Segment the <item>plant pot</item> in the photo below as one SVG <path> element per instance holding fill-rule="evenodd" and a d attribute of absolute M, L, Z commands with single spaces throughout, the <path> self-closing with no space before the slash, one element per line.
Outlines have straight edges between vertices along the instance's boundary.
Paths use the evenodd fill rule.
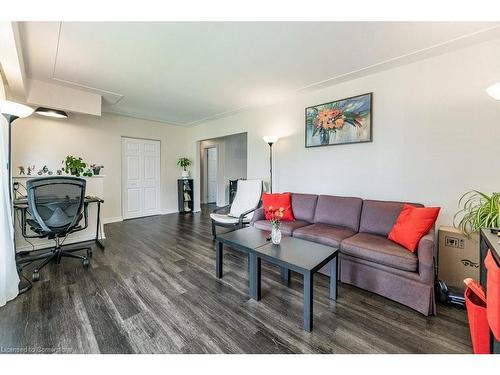
<path fill-rule="evenodd" d="M 101 168 L 93 168 L 92 170 L 94 175 L 99 175 Z"/>
<path fill-rule="evenodd" d="M 70 170 L 70 174 L 74 176 L 79 176 L 79 172 L 78 169 L 74 168 L 71 168 Z"/>
<path fill-rule="evenodd" d="M 182 171 L 182 178 L 186 179 L 189 178 L 189 171 Z"/>

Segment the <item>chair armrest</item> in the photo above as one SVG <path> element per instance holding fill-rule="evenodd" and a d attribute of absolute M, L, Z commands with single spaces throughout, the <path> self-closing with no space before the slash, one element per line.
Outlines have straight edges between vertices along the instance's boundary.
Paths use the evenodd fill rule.
<path fill-rule="evenodd" d="M 265 219 L 265 212 L 264 207 L 261 207 L 256 209 L 252 218 L 250 222 L 250 225 L 253 226 L 256 221 L 263 220 Z"/>
<path fill-rule="evenodd" d="M 228 211 L 230 209 L 231 205 L 225 205 L 227 206 L 219 207 L 217 208 L 212 211 L 212 213 L 216 213 L 221 212 L 225 210 Z"/>
<path fill-rule="evenodd" d="M 259 207 L 254 207 L 256 208 L 253 208 L 240 214 L 239 219 L 239 226 L 242 227 L 243 227 L 243 221 L 246 216 L 247 215 L 252 212 L 256 211 L 258 208 Z"/>
<path fill-rule="evenodd" d="M 418 271 L 422 282 L 428 285 L 433 285 L 434 283 L 435 272 L 434 259 L 434 250 L 435 246 L 434 235 L 434 228 L 433 228 L 423 237 L 422 237 L 418 245 L 417 251 L 418 261 Z"/>

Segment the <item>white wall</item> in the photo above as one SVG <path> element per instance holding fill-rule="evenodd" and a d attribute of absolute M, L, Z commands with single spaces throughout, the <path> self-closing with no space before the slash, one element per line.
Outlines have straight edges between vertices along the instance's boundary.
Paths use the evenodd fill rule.
<path fill-rule="evenodd" d="M 176 164 L 178 158 L 186 155 L 185 149 L 188 142 L 187 137 L 187 130 L 181 127 L 116 115 L 105 114 L 101 117 L 77 114 L 70 114 L 69 119 L 49 119 L 34 115 L 28 118 L 17 120 L 13 129 L 13 160 L 14 174 L 18 173 L 17 166 L 35 164 L 38 170 L 45 164 L 51 169 L 55 170 L 61 167 L 62 160 L 69 154 L 82 157 L 86 162 L 100 164 L 106 166 L 100 173 L 107 175 L 104 179 L 104 195 L 103 218 L 107 221 L 121 219 L 121 136 L 161 140 L 161 207 L 163 213 L 177 211 L 177 181 L 182 171 Z"/>
<path fill-rule="evenodd" d="M 283 102 L 262 108 L 250 109 L 225 118 L 207 122 L 191 128 L 191 154 L 196 155 L 196 141 L 242 132 L 248 132 L 248 178 L 268 178 L 268 147 L 260 137 L 275 134 L 282 137 L 275 147 L 274 184 L 275 191 L 286 191 L 357 196 L 365 198 L 412 201 L 442 207 L 439 223 L 451 224 L 460 194 L 472 188 L 490 192 L 500 190 L 500 174 L 498 170 L 500 131 L 500 103 L 487 96 L 484 89 L 500 79 L 500 39 L 491 41 L 319 90 L 300 94 Z M 306 149 L 304 145 L 304 108 L 309 106 L 373 91 L 373 143 L 322 147 Z M 193 169 L 196 173 L 200 168 L 194 165 Z"/>

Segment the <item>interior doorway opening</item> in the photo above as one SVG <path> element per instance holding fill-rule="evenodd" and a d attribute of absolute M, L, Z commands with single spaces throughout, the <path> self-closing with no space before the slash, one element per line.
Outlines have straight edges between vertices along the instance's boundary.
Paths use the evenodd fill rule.
<path fill-rule="evenodd" d="M 220 137 L 204 140 L 200 142 L 200 204 L 214 203 L 220 207 L 230 203 L 230 180 L 247 179 L 247 133 L 241 133 L 228 136 Z"/>

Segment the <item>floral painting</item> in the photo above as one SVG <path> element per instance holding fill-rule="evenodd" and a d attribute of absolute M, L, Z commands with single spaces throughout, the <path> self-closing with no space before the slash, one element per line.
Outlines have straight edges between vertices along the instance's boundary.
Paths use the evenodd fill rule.
<path fill-rule="evenodd" d="M 372 93 L 369 93 L 332 102 L 306 108 L 305 112 L 306 126 L 306 137 L 305 142 L 306 147 L 311 147 L 368 142 L 372 142 L 372 124 L 371 119 Z"/>

